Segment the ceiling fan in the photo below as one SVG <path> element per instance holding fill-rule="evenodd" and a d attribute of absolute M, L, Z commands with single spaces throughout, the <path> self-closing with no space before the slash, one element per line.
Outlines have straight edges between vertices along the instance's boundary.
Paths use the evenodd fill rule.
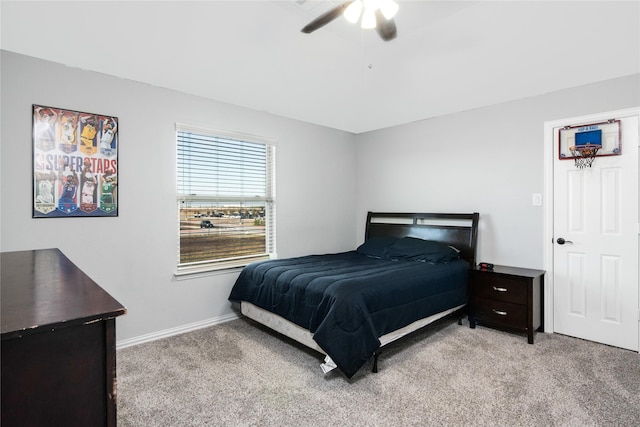
<path fill-rule="evenodd" d="M 302 28 L 301 32 L 308 34 L 313 32 L 333 21 L 343 14 L 349 22 L 356 23 L 362 16 L 361 23 L 361 27 L 365 29 L 371 28 L 375 28 L 378 34 L 385 42 L 395 39 L 397 35 L 397 31 L 395 23 L 393 19 L 398 9 L 398 4 L 393 0 L 350 0 L 342 3 L 319 16 Z"/>

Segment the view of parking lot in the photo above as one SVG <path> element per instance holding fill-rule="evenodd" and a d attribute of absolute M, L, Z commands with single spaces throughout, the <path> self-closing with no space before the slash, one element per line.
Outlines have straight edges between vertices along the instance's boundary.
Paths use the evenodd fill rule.
<path fill-rule="evenodd" d="M 180 210 L 180 264 L 196 262 L 215 260 L 266 253 L 264 216 L 263 209 L 238 210 L 240 209 L 213 210 L 186 208 Z"/>

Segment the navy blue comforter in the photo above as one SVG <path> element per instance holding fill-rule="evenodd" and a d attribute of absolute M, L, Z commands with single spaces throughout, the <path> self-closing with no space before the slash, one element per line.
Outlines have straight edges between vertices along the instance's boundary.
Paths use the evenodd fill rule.
<path fill-rule="evenodd" d="M 352 377 L 380 346 L 379 337 L 421 319 L 467 302 L 468 262 L 459 259 L 445 264 L 434 264 L 412 261 L 392 261 L 373 258 L 352 251 L 337 254 L 317 255 L 259 262 L 244 267 L 229 296 L 230 301 L 248 301 L 259 307 L 279 315 L 313 333 L 313 338 L 324 351 L 328 354 L 347 377 Z"/>

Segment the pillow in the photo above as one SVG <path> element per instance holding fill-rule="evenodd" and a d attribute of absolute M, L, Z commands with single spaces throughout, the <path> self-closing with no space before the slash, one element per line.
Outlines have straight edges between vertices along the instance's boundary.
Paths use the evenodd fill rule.
<path fill-rule="evenodd" d="M 379 258 L 386 258 L 386 252 L 387 248 L 396 242 L 399 238 L 391 237 L 373 237 L 368 239 L 361 245 L 356 249 L 358 253 L 372 257 Z"/>
<path fill-rule="evenodd" d="M 387 248 L 387 258 L 394 260 L 421 261 L 436 264 L 446 263 L 459 258 L 459 251 L 451 246 L 438 242 L 409 237 L 396 240 L 397 241 Z"/>

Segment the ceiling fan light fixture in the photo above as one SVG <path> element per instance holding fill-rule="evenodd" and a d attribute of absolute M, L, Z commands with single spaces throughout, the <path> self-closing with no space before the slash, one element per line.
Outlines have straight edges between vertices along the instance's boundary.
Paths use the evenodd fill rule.
<path fill-rule="evenodd" d="M 398 3 L 393 0 L 379 0 L 379 6 L 380 10 L 384 17 L 388 20 L 393 18 L 397 14 L 399 7 Z"/>
<path fill-rule="evenodd" d="M 392 16 L 398 11 L 398 4 L 393 0 L 347 0 L 321 14 L 306 25 L 301 30 L 302 33 L 309 34 L 319 29 L 332 22 L 342 15 L 347 20 L 352 23 L 357 23 L 360 19 L 360 26 L 364 29 L 375 29 L 382 40 L 386 42 L 395 39 L 397 35 L 396 25 L 393 19 L 385 17 L 381 8 L 384 7 L 385 15 Z"/>
<path fill-rule="evenodd" d="M 346 20 L 351 23 L 357 23 L 359 19 L 362 12 L 363 4 L 361 0 L 356 0 L 349 5 L 345 10 L 343 14 Z"/>
<path fill-rule="evenodd" d="M 366 29 L 372 29 L 376 27 L 376 22 L 375 9 L 371 9 L 365 8 L 365 9 L 362 15 L 361 28 Z"/>
<path fill-rule="evenodd" d="M 365 9 L 370 9 L 374 11 L 379 8 L 379 0 L 361 0 L 363 1 L 363 5 Z"/>

